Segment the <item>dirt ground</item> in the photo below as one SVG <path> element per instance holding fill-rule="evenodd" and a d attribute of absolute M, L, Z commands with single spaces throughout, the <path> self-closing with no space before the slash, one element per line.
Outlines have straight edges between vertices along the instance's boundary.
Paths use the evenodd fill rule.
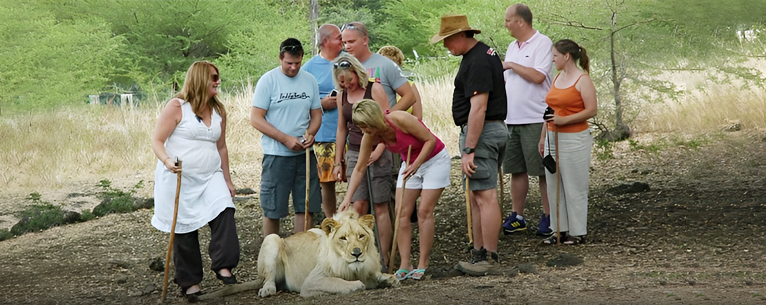
<path fill-rule="evenodd" d="M 701 145 L 671 145 L 654 152 L 621 143 L 614 149 L 614 159 L 599 160 L 594 156 L 591 169 L 590 205 L 587 244 L 573 246 L 543 246 L 533 231 L 500 237 L 500 259 L 504 267 L 525 266 L 526 273 L 480 277 L 456 276 L 451 270 L 454 264 L 468 257 L 464 198 L 460 189 L 457 163 L 453 163 L 453 184 L 445 193 L 436 209 L 436 238 L 427 279 L 419 281 L 405 280 L 401 288 L 373 290 L 341 296 L 327 296 L 305 299 L 294 293 L 283 293 L 261 300 L 253 290 L 204 303 L 212 304 L 279 303 L 310 304 L 384 304 L 413 302 L 437 304 L 766 304 L 766 264 L 764 257 L 766 234 L 766 190 L 763 179 L 766 172 L 766 138 L 763 134 L 734 132 L 712 136 Z M 168 237 L 150 226 L 151 210 L 141 210 L 128 214 L 115 214 L 82 223 L 54 228 L 0 242 L 0 304 L 149 304 L 159 302 L 164 273 L 149 269 L 151 261 L 165 258 Z M 241 282 L 256 280 L 256 260 L 260 245 L 261 216 L 256 194 L 237 197 L 237 221 L 242 249 L 240 266 L 234 270 Z M 30 202 L 21 194 L 0 194 L 0 227 L 7 228 L 14 223 L 13 214 Z M 63 190 L 70 206 L 94 204 L 95 181 L 74 181 L 71 189 Z M 526 212 L 535 226 L 541 210 L 536 184 L 532 182 Z M 582 265 L 552 268 L 547 262 L 567 253 L 582 259 Z M 201 285 L 204 293 L 223 287 L 208 269 Z M 646 183 L 650 189 L 636 192 L 616 191 L 612 188 L 635 182 Z M 167 302 L 174 304 L 185 303 L 172 284 Z M 505 176 L 505 209 L 510 210 L 509 176 Z M 203 253 L 209 238 L 207 228 L 201 230 Z M 284 222 L 283 230 L 291 229 L 290 222 Z M 647 136 L 639 143 L 650 143 Z"/>

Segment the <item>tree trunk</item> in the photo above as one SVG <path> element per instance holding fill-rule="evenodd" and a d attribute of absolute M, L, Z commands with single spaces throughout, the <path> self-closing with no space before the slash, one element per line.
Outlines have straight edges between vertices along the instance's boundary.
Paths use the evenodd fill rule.
<path fill-rule="evenodd" d="M 613 87 L 613 91 L 615 106 L 615 128 L 606 138 L 611 141 L 620 141 L 628 138 L 630 134 L 630 128 L 624 123 L 623 118 L 622 100 L 621 99 L 620 90 L 622 78 L 618 76 L 618 66 L 615 52 L 616 48 L 615 43 L 617 12 L 612 13 L 610 40 L 610 45 L 611 67 Z"/>
<path fill-rule="evenodd" d="M 319 5 L 318 0 L 309 0 L 309 19 L 311 24 L 310 27 L 311 51 L 312 57 L 318 53 L 317 38 L 317 21 L 319 14 L 319 9 L 320 9 Z"/>

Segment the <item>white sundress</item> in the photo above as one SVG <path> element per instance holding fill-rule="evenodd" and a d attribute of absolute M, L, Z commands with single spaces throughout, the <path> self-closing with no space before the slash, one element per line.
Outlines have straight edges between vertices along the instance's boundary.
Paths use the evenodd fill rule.
<path fill-rule="evenodd" d="M 235 208 L 223 175 L 220 156 L 217 147 L 217 141 L 221 135 L 221 116 L 213 109 L 211 116 L 211 126 L 207 127 L 202 120 L 198 120 L 189 103 L 181 100 L 182 118 L 175 129 L 167 139 L 164 145 L 169 157 L 174 158 L 178 157 L 182 162 L 182 177 L 177 221 L 175 232 L 180 234 L 192 232 L 202 227 L 215 218 L 227 207 Z M 157 229 L 164 232 L 170 232 L 173 218 L 177 180 L 177 175 L 166 168 L 162 161 L 158 159 L 155 174 L 154 201 L 154 215 L 150 223 Z"/>

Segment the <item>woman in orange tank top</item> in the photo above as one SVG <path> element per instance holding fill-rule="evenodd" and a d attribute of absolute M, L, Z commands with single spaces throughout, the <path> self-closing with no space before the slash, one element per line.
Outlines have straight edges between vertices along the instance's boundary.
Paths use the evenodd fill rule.
<path fill-rule="evenodd" d="M 557 224 L 553 221 L 550 228 L 554 231 L 561 231 L 561 243 L 571 245 L 582 243 L 587 232 L 587 218 L 590 156 L 593 141 L 587 121 L 597 114 L 597 103 L 595 87 L 589 75 L 589 60 L 586 50 L 571 40 L 565 39 L 556 42 L 553 46 L 553 61 L 559 73 L 555 78 L 546 99 L 547 105 L 555 111 L 553 116 L 545 118 L 547 126 L 541 135 L 539 146 L 541 155 L 547 153 L 553 155 L 558 154 L 559 181 L 555 175 L 546 170 L 546 179 L 557 183 L 548 183 L 548 198 L 559 198 L 558 209 L 551 208 L 551 219 L 558 218 Z M 556 234 L 542 241 L 545 244 L 556 244 Z M 558 132 L 558 143 L 546 140 L 554 137 Z M 557 197 L 557 184 L 560 192 Z M 577 67 L 578 62 L 582 70 Z"/>

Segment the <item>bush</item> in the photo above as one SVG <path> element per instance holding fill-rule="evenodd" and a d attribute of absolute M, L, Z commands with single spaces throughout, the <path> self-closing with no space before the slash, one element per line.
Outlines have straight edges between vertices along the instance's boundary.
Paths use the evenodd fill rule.
<path fill-rule="evenodd" d="M 143 180 L 139 181 L 132 189 L 126 192 L 115 188 L 111 187 L 111 182 L 105 179 L 96 184 L 102 188 L 101 196 L 104 200 L 99 205 L 94 208 L 92 214 L 98 217 L 113 213 L 126 213 L 134 211 L 134 207 L 133 203 L 134 199 L 133 194 L 135 194 L 136 190 L 143 187 Z"/>
<path fill-rule="evenodd" d="M 47 202 L 43 202 L 32 206 L 31 206 L 21 213 L 21 220 L 11 228 L 10 233 L 17 236 L 25 233 L 48 229 L 48 228 L 62 224 L 64 213 L 61 207 L 55 206 Z"/>
<path fill-rule="evenodd" d="M 0 241 L 2 241 L 14 237 L 14 235 L 7 229 L 0 229 Z"/>

